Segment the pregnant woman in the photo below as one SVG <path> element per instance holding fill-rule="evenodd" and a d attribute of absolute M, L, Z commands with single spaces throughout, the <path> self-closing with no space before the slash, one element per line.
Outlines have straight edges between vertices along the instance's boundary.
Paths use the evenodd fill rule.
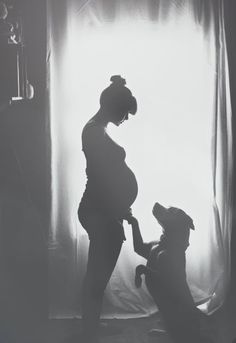
<path fill-rule="evenodd" d="M 83 338 L 84 342 L 94 342 L 97 334 L 104 292 L 118 259 L 122 244 L 125 239 L 123 224 L 123 218 L 126 214 L 136 198 L 138 190 L 136 179 L 134 174 L 127 165 L 125 160 L 126 154 L 125 150 L 114 141 L 108 134 L 106 130 L 108 124 L 112 123 L 118 126 L 123 122 L 128 119 L 130 113 L 134 115 L 137 110 L 137 105 L 136 100 L 129 89 L 125 87 L 126 81 L 118 75 L 111 76 L 111 85 L 103 91 L 100 98 L 100 109 L 89 121 L 85 126 L 82 133 L 82 148 L 85 155 L 87 164 L 86 169 L 87 181 L 86 188 L 80 203 L 78 213 L 80 221 L 83 227 L 88 233 L 90 242 L 88 255 L 87 272 L 84 280 L 83 291 L 82 317 L 83 321 Z"/>

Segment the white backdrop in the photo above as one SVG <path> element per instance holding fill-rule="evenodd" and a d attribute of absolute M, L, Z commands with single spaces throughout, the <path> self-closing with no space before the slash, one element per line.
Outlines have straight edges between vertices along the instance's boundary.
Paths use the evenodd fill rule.
<path fill-rule="evenodd" d="M 208 1 L 209 7 L 196 21 L 196 8 L 191 7 L 189 1 L 159 1 L 159 20 L 153 20 L 148 12 L 150 1 L 144 1 L 137 6 L 131 1 L 116 1 L 116 10 L 111 18 L 110 8 L 101 1 L 87 1 L 84 5 L 70 0 L 62 10 L 56 1 L 49 1 L 49 13 L 50 31 L 49 46 L 51 54 L 50 69 L 52 148 L 52 228 L 50 244 L 51 258 L 51 316 L 72 316 L 80 314 L 80 289 L 85 269 L 88 239 L 77 219 L 77 208 L 85 186 L 85 160 L 81 150 L 81 132 L 84 125 L 98 110 L 100 93 L 109 83 L 110 75 L 119 74 L 125 78 L 138 102 L 138 112 L 120 127 L 109 126 L 110 135 L 127 151 L 127 162 L 137 177 L 139 188 L 138 198 L 133 206 L 133 212 L 138 217 L 143 235 L 147 241 L 160 237 L 160 229 L 150 212 L 155 201 L 183 208 L 193 219 L 197 231 L 191 233 L 190 246 L 187 253 L 187 268 L 189 283 L 196 300 L 211 299 L 205 303 L 205 310 L 210 312 L 222 304 L 228 281 L 230 222 L 231 136 L 227 65 L 224 37 L 223 16 L 220 2 Z M 130 317 L 147 315 L 155 310 L 151 299 L 144 286 L 141 290 L 134 289 L 134 267 L 143 260 L 133 252 L 131 232 L 127 225 L 125 232 L 127 238 L 117 265 L 106 291 L 103 315 L 110 317 Z M 60 35 L 55 34 L 59 9 L 65 22 Z"/>

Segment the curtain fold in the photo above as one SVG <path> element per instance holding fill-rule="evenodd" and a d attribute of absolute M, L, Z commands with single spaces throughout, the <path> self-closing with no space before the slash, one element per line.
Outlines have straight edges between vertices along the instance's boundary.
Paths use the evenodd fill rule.
<path fill-rule="evenodd" d="M 107 85 L 110 74 L 121 73 L 139 101 L 139 111 L 136 118 L 118 133 L 114 128 L 109 129 L 111 134 L 126 149 L 127 159 L 138 178 L 139 196 L 134 205 L 134 211 L 140 221 L 145 240 L 153 240 L 160 231 L 151 216 L 151 206 L 155 200 L 181 207 L 192 216 L 196 226 L 187 255 L 187 269 L 189 282 L 194 298 L 204 303 L 205 312 L 212 312 L 222 304 L 229 283 L 231 217 L 232 213 L 232 135 L 228 69 L 225 36 L 223 1 L 181 0 L 140 1 L 128 0 L 64 1 L 48 0 L 48 52 L 49 59 L 52 154 L 52 222 L 49 246 L 50 252 L 50 285 L 51 317 L 80 316 L 81 290 L 82 282 L 86 267 L 88 240 L 77 219 L 77 209 L 85 184 L 85 163 L 81 150 L 80 136 L 83 125 L 97 111 L 99 94 Z M 156 310 L 145 287 L 137 291 L 133 286 L 134 268 L 142 259 L 133 254 L 131 232 L 126 228 L 127 239 L 115 270 L 106 291 L 102 316 L 120 318 L 146 316 Z"/>
<path fill-rule="evenodd" d="M 232 158 L 233 168 L 233 176 L 232 189 L 234 190 L 236 186 L 235 169 L 235 160 L 236 156 L 235 141 L 236 123 L 235 118 L 236 100 L 235 96 L 236 82 L 236 70 L 235 66 L 236 50 L 236 41 L 234 33 L 236 28 L 236 24 L 234 19 L 234 15 L 236 8 L 236 4 L 233 0 L 224 1 L 225 21 L 225 26 L 229 67 L 230 89 L 231 96 L 232 114 L 233 148 L 233 154 Z M 232 209 L 233 215 L 232 222 L 231 249 L 231 291 L 233 295 L 235 295 L 236 283 L 236 275 L 235 271 L 236 261 L 236 248 L 235 250 L 236 242 L 235 224 L 236 220 L 236 201 L 235 192 L 233 192 L 233 200 Z"/>
<path fill-rule="evenodd" d="M 217 302 L 222 303 L 225 295 L 225 290 L 229 288 L 230 274 L 230 252 L 231 254 L 230 244 L 232 224 L 232 187 L 233 169 L 232 158 L 233 154 L 232 149 L 232 116 L 229 83 L 229 71 L 228 67 L 224 17 L 224 8 L 223 3 L 219 3 L 219 20 L 217 24 L 218 38 L 216 41 L 216 65 L 217 69 L 216 78 L 215 113 L 213 127 L 212 158 L 213 184 L 213 195 L 214 193 L 213 205 L 215 220 L 215 227 L 217 235 L 217 245 L 221 252 L 222 258 L 222 275 L 215 286 L 215 294 L 217 294 Z M 216 303 L 212 301 L 211 306 L 213 309 Z"/>

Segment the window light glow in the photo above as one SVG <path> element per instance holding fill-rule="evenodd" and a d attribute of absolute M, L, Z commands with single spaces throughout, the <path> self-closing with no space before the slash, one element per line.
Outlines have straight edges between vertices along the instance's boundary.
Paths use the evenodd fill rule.
<path fill-rule="evenodd" d="M 104 23 L 95 27 L 82 27 L 74 20 L 70 26 L 69 38 L 65 46 L 64 66 L 62 71 L 64 83 L 58 92 L 55 72 L 52 84 L 52 98 L 53 114 L 52 118 L 53 162 L 53 189 L 55 200 L 53 210 L 54 224 L 61 215 L 69 220 L 66 224 L 75 238 L 78 232 L 83 233 L 77 219 L 77 208 L 85 186 L 85 159 L 81 150 L 81 132 L 84 125 L 99 109 L 99 97 L 102 90 L 109 85 L 110 75 L 119 74 L 126 79 L 128 85 L 138 102 L 138 113 L 118 128 L 110 125 L 109 130 L 111 137 L 126 149 L 127 156 L 126 161 L 137 177 L 139 188 L 138 198 L 133 206 L 133 212 L 138 218 L 145 239 L 150 240 L 159 236 L 160 230 L 151 212 L 154 201 L 182 208 L 193 218 L 196 229 L 191 238 L 191 248 L 188 252 L 193 274 L 199 261 L 193 260 L 200 245 L 203 256 L 207 248 L 211 233 L 206 229 L 213 225 L 211 216 L 212 186 L 211 163 L 211 135 L 212 105 L 214 93 L 214 55 L 209 55 L 203 35 L 187 18 L 177 26 L 151 24 L 141 20 L 140 22 Z M 132 251 L 131 230 L 126 226 L 127 250 Z"/>

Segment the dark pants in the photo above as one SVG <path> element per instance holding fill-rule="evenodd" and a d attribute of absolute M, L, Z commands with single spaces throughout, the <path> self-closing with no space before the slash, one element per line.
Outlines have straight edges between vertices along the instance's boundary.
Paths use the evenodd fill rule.
<path fill-rule="evenodd" d="M 119 256 L 124 237 L 122 223 L 114 219 L 106 217 L 97 211 L 86 209 L 80 206 L 79 211 L 79 218 L 81 223 L 89 235 L 90 242 L 88 256 L 87 270 L 83 284 L 82 305 L 82 316 L 84 332 L 86 336 L 95 336 L 98 329 L 100 316 L 102 307 L 102 303 L 105 289 L 114 269 Z"/>

